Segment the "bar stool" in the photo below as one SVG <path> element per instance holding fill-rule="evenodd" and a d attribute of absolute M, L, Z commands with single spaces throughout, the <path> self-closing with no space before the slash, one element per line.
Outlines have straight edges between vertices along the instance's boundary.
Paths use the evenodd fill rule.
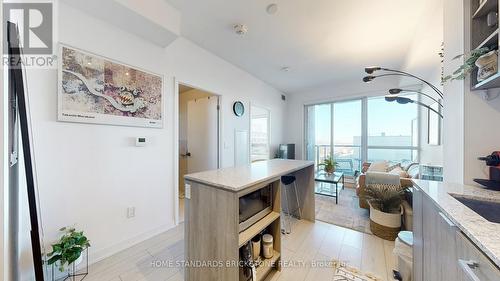
<path fill-rule="evenodd" d="M 286 226 L 282 229 L 282 233 L 290 234 L 292 230 L 291 220 L 292 212 L 296 211 L 298 210 L 299 214 L 298 218 L 301 219 L 302 217 L 302 213 L 298 196 L 297 188 L 296 183 L 296 177 L 292 175 L 281 176 L 281 182 L 283 187 L 284 193 L 284 199 L 286 207 L 288 218 L 288 222 L 289 230 L 286 230 Z M 288 192 L 287 190 L 293 186 L 291 185 L 293 185 L 295 193 L 295 197 L 297 205 L 298 208 L 293 210 L 290 210 L 289 202 L 288 201 Z M 283 225 L 285 225 L 285 223 L 283 220 Z"/>

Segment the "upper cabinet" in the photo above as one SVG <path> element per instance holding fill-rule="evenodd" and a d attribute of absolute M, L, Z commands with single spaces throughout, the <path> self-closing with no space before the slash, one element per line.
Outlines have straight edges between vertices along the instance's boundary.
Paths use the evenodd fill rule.
<path fill-rule="evenodd" d="M 499 0 L 468 0 L 470 4 L 470 33 L 470 51 L 486 47 L 487 47 L 491 50 L 498 50 L 499 44 Z M 471 74 L 471 90 L 481 90 L 500 87 L 500 74 L 498 71 L 499 67 L 497 54 L 489 59 L 496 60 L 496 73 L 490 75 L 486 78 L 478 78 L 478 69 L 476 66 Z"/>

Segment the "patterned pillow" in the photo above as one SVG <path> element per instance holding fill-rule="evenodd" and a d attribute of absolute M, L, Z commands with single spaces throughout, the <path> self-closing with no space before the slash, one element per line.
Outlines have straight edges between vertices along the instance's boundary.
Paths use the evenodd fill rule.
<path fill-rule="evenodd" d="M 397 163 L 397 164 L 392 165 L 387 168 L 387 172 L 390 172 L 396 168 L 402 168 L 401 163 Z"/>

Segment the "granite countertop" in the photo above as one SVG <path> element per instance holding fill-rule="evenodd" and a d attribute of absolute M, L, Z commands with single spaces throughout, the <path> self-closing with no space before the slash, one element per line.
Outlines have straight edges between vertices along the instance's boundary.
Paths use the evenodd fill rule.
<path fill-rule="evenodd" d="M 457 195 L 461 197 L 489 201 L 500 202 L 500 192 L 488 190 L 479 187 L 457 184 L 436 182 L 430 181 L 414 180 L 415 185 L 419 187 L 427 196 L 431 198 L 442 211 L 460 228 L 462 232 L 482 250 L 496 265 L 500 267 L 500 224 L 488 221 L 458 201 L 448 194 Z"/>
<path fill-rule="evenodd" d="M 184 179 L 205 184 L 232 191 L 237 192 L 254 185 L 284 175 L 300 170 L 306 167 L 314 165 L 314 162 L 310 161 L 275 159 L 262 161 L 243 166 L 226 168 L 189 174 L 185 175 Z"/>

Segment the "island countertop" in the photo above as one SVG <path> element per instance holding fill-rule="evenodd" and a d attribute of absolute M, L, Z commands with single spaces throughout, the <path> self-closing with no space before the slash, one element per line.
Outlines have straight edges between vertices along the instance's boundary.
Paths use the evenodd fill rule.
<path fill-rule="evenodd" d="M 430 181 L 414 180 L 415 185 L 419 187 L 427 197 L 430 197 L 434 202 L 461 231 L 500 268 L 500 224 L 488 221 L 455 199 L 449 194 L 457 195 L 462 197 L 487 201 L 491 201 L 500 202 L 500 192 L 488 190 L 478 187 L 459 184 L 434 182 Z"/>
<path fill-rule="evenodd" d="M 188 174 L 183 177 L 187 180 L 197 182 L 216 187 L 236 192 L 243 190 L 253 185 L 297 171 L 315 164 L 311 161 L 276 159 L 270 160 L 255 162 L 251 164 L 243 166 L 233 167 Z"/>

